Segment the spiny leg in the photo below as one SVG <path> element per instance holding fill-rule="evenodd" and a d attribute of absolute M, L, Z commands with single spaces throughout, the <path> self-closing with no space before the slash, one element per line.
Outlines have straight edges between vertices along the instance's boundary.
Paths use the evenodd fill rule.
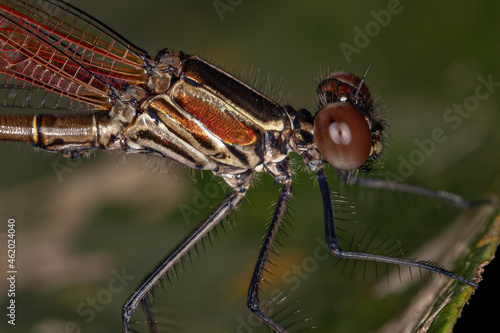
<path fill-rule="evenodd" d="M 122 318 L 125 333 L 130 333 L 130 319 L 141 303 L 147 302 L 146 298 L 148 294 L 159 280 L 170 270 L 174 268 L 177 263 L 205 236 L 222 220 L 238 207 L 246 194 L 250 184 L 251 172 L 245 174 L 241 174 L 238 180 L 233 180 L 239 184 L 234 186 L 233 192 L 226 197 L 200 225 L 177 247 L 147 279 L 132 296 L 123 307 Z M 150 326 L 155 327 L 154 320 L 152 317 L 152 313 L 147 307 L 145 313 Z M 226 179 L 229 184 L 231 182 Z"/>
<path fill-rule="evenodd" d="M 323 201 L 325 223 L 326 241 L 330 251 L 334 256 L 342 258 L 364 260 L 401 265 L 409 267 L 414 267 L 427 270 L 433 272 L 449 277 L 476 288 L 477 284 L 454 273 L 439 267 L 434 266 L 429 263 L 389 257 L 378 255 L 364 253 L 343 251 L 340 247 L 335 228 L 335 221 L 330 188 L 323 168 L 319 168 L 316 172 L 319 185 Z"/>
<path fill-rule="evenodd" d="M 291 178 L 287 177 L 282 183 L 283 185 L 274 212 L 272 219 L 263 243 L 252 277 L 249 289 L 248 296 L 247 305 L 252 312 L 270 327 L 276 331 L 281 333 L 285 333 L 288 331 L 261 311 L 259 303 L 259 294 L 265 268 L 267 262 L 277 234 L 279 230 L 289 200 L 292 194 Z"/>
<path fill-rule="evenodd" d="M 341 179 L 347 184 L 372 188 L 376 188 L 393 190 L 425 196 L 439 200 L 463 209 L 468 209 L 475 206 L 492 202 L 489 200 L 484 200 L 468 201 L 462 197 L 456 194 L 441 190 L 436 190 L 420 186 L 373 178 L 362 178 L 354 176 L 344 172 L 340 174 Z"/>

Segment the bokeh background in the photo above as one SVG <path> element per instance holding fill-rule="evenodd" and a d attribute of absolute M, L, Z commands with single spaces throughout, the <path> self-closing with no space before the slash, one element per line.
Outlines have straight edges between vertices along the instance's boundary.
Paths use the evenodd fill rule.
<path fill-rule="evenodd" d="M 70 3 L 92 14 L 153 55 L 164 47 L 202 56 L 277 100 L 315 112 L 314 91 L 320 76 L 332 70 L 346 70 L 361 76 L 371 63 L 366 81 L 390 125 L 387 151 L 375 177 L 388 171 L 397 174 L 401 158 L 407 159 L 417 147 L 413 141 L 427 139 L 435 128 L 443 128 L 448 137 L 404 181 L 456 193 L 470 200 L 499 195 L 500 87 L 495 85 L 493 93 L 454 131 L 443 119 L 444 112 L 475 93 L 479 76 L 500 82 L 499 44 L 500 4 L 495 1 L 401 1 L 385 26 L 377 25 L 372 13 L 387 9 L 394 1 L 255 1 L 75 0 Z M 1 143 L 0 148 L 0 217 L 16 219 L 18 248 L 17 325 L 10 328 L 2 319 L 0 327 L 8 332 L 120 332 L 121 307 L 141 281 L 176 244 L 186 236 L 228 190 L 208 174 L 195 173 L 155 160 L 143 163 L 144 155 L 137 158 L 98 152 L 90 159 L 72 161 L 34 150 L 29 145 Z M 313 254 L 324 234 L 320 196 L 312 175 L 300 167 L 300 159 L 293 157 L 297 168 L 291 223 L 273 270 L 275 283 L 263 289 L 268 295 L 275 287 L 287 290 L 297 285 L 289 299 L 299 300 L 306 313 L 292 316 L 299 322 L 312 316 L 319 332 L 365 332 L 377 330 L 386 322 L 400 313 L 424 283 L 419 278 L 402 292 L 381 296 L 375 291 L 388 284 L 384 278 L 377 284 L 373 267 L 365 270 L 336 264 L 335 258 L 321 261 L 306 275 L 291 273 L 294 265 L 303 265 Z M 279 190 L 268 175 L 261 176 L 234 217 L 236 228 L 219 231 L 221 241 L 217 240 L 190 263 L 179 278 L 156 292 L 157 308 L 167 322 L 185 332 L 267 332 L 265 326 L 240 326 L 247 321 L 246 294 L 254 263 Z M 407 249 L 415 250 L 451 223 L 461 210 L 426 199 L 392 192 L 338 187 L 334 171 L 327 171 L 335 189 L 356 202 L 358 230 L 381 229 L 378 237 L 399 240 Z M 341 42 L 355 46 L 356 27 L 364 31 L 367 24 L 381 28 L 349 59 L 341 52 Z M 115 284 L 114 272 L 124 272 L 130 278 Z M 298 284 L 280 281 L 283 276 L 293 277 Z M 398 279 L 391 279 L 389 285 L 399 285 Z M 481 306 L 472 299 L 470 307 Z M 92 311 L 92 299 L 97 299 Z"/>

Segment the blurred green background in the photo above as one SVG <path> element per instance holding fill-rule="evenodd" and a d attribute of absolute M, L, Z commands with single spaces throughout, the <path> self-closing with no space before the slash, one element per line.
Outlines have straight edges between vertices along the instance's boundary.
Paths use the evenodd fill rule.
<path fill-rule="evenodd" d="M 454 192 L 471 200 L 499 194 L 500 90 L 498 86 L 455 131 L 442 118 L 446 110 L 474 95 L 479 76 L 500 82 L 499 44 L 500 4 L 496 1 L 449 1 L 443 2 L 401 1 L 385 26 L 376 25 L 372 11 L 386 10 L 393 1 L 232 1 L 185 1 L 75 0 L 70 3 L 90 13 L 154 56 L 163 47 L 200 55 L 277 100 L 314 111 L 314 91 L 320 76 L 334 70 L 346 70 L 361 76 L 371 63 L 366 81 L 391 126 L 381 175 L 388 171 L 397 174 L 400 161 L 418 148 L 413 141 L 428 139 L 435 128 L 443 128 L 448 138 L 408 176 L 405 182 Z M 17 326 L 11 327 L 1 320 L 0 329 L 9 332 L 121 332 L 121 307 L 140 282 L 175 245 L 186 236 L 228 190 L 208 174 L 186 171 L 157 161 L 141 162 L 146 156 L 128 157 L 98 152 L 91 159 L 74 161 L 36 151 L 28 145 L 1 143 L 0 217 L 17 219 L 18 263 Z M 186 332 L 267 332 L 265 326 L 238 326 L 247 321 L 246 292 L 255 260 L 279 190 L 268 175 L 259 177 L 234 219 L 237 225 L 211 247 L 171 285 L 166 284 L 167 295 L 160 289 L 157 293 L 159 311 L 169 315 L 164 319 Z M 348 268 L 344 274 L 334 258 L 322 261 L 300 280 L 291 297 L 307 310 L 296 319 L 313 317 L 319 332 L 374 332 L 392 317 L 399 315 L 422 284 L 419 279 L 402 293 L 377 298 L 376 285 L 373 268 L 368 268 L 364 283 L 362 270 Z M 452 222 L 460 210 L 425 199 L 383 191 L 337 187 L 334 173 L 327 171 L 336 190 L 356 201 L 359 232 L 372 228 L 414 250 Z M 296 157 L 297 173 L 294 188 L 292 224 L 283 240 L 272 285 L 263 287 L 266 296 L 275 288 L 290 289 L 293 285 L 280 279 L 296 265 L 303 265 L 313 254 L 324 234 L 320 196 L 312 175 L 302 169 Z M 342 42 L 355 46 L 356 27 L 364 31 L 367 25 L 381 27 L 348 61 L 339 46 Z M 113 284 L 113 269 L 131 276 L 126 282 Z M 225 4 L 227 11 L 218 13 L 214 4 Z M 193 214 L 188 217 L 180 212 L 187 208 Z M 91 312 L 92 298 L 100 300 Z M 64 173 L 58 178 L 54 168 Z M 172 167 L 180 172 L 164 172 Z M 389 284 L 400 285 L 395 278 Z"/>

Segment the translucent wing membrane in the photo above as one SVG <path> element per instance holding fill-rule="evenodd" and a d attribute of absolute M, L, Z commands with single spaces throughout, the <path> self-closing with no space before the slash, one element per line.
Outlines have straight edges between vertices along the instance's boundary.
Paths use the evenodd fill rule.
<path fill-rule="evenodd" d="M 30 82 L 24 81 L 13 76 L 9 76 L 4 74 L 0 74 L 0 107 L 35 109 L 80 110 L 87 110 L 102 109 L 101 105 L 90 104 L 87 102 L 79 100 L 43 89 Z"/>
<path fill-rule="evenodd" d="M 110 87 L 120 90 L 130 84 L 142 85 L 146 79 L 143 67 L 145 54 L 99 22 L 63 2 L 19 1 L 8 1 L 0 6 L 0 60 L 1 84 L 8 92 L 3 94 L 4 106 L 32 107 L 34 103 L 25 104 L 33 97 L 26 90 L 32 90 L 34 86 L 62 95 L 83 103 L 77 104 L 60 103 L 62 98 L 56 98 L 50 103 L 44 99 L 45 104 L 41 107 L 55 108 L 96 109 L 106 109 L 110 107 L 109 97 L 112 93 Z"/>

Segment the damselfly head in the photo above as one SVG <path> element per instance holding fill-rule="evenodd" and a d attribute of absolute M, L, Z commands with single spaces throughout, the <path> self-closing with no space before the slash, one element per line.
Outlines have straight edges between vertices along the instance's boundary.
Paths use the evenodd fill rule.
<path fill-rule="evenodd" d="M 380 139 L 383 128 L 381 123 L 373 118 L 374 114 L 373 100 L 364 80 L 352 74 L 344 72 L 333 72 L 321 80 L 317 89 L 317 97 L 320 111 L 315 115 L 314 128 L 314 139 L 319 150 L 326 161 L 334 167 L 341 170 L 353 170 L 361 167 L 381 153 L 382 147 Z"/>
<path fill-rule="evenodd" d="M 316 92 L 319 105 L 319 109 L 324 108 L 327 104 L 337 102 L 349 103 L 359 109 L 361 113 L 373 112 L 373 101 L 368 88 L 362 79 L 353 74 L 346 72 L 332 72 L 322 79 L 319 84 Z"/>

